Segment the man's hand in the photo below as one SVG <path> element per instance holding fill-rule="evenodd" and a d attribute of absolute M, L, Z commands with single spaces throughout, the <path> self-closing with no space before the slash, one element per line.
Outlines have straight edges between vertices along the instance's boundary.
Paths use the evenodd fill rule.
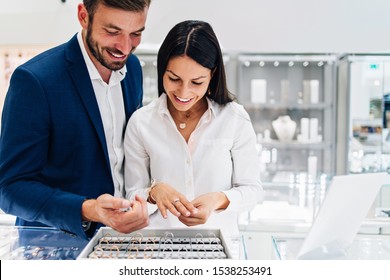
<path fill-rule="evenodd" d="M 114 197 L 108 194 L 103 194 L 95 200 L 86 200 L 82 206 L 82 215 L 84 220 L 87 221 L 99 222 L 114 229 L 115 230 L 122 233 L 128 233 L 145 227 L 149 224 L 149 220 L 146 201 L 138 196 L 135 197 L 135 201 L 131 201 L 124 199 Z"/>

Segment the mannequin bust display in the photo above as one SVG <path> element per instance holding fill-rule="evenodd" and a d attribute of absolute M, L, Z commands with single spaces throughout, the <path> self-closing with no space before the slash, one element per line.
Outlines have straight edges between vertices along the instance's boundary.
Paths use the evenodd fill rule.
<path fill-rule="evenodd" d="M 294 121 L 287 115 L 282 115 L 284 116 L 280 116 L 272 122 L 272 126 L 276 134 L 277 138 L 281 141 L 290 141 L 293 139 L 295 131 L 297 126 L 295 121 Z"/>

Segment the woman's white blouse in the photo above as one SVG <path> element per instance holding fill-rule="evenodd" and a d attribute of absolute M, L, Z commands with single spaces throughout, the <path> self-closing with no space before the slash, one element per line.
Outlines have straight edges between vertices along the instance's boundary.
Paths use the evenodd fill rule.
<path fill-rule="evenodd" d="M 125 152 L 125 189 L 120 191 L 122 196 L 132 200 L 137 193 L 146 199 L 146 190 L 150 185 L 151 179 L 169 184 L 187 197 L 189 202 L 203 193 L 223 191 L 226 195 L 230 202 L 227 209 L 212 214 L 206 224 L 198 227 L 223 230 L 227 235 L 233 235 L 238 233 L 237 214 L 241 211 L 248 210 L 261 200 L 263 191 L 261 185 L 255 134 L 249 116 L 243 107 L 234 102 L 222 106 L 207 98 L 208 109 L 201 118 L 187 143 L 178 130 L 167 108 L 167 94 L 162 94 L 158 99 L 136 111 L 129 120 L 125 134 L 124 146 Z M 149 228 L 180 228 L 187 227 L 168 211 L 168 219 L 163 218 L 155 205 L 148 204 L 150 219 Z"/>

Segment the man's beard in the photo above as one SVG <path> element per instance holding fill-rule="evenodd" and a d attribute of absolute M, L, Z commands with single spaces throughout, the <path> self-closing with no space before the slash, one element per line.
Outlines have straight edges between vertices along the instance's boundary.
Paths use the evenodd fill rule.
<path fill-rule="evenodd" d="M 102 65 L 108 69 L 114 71 L 116 71 L 120 69 L 126 64 L 127 60 L 127 57 L 125 60 L 121 61 L 110 62 L 106 60 L 103 56 L 102 52 L 99 52 L 99 47 L 97 43 L 93 39 L 91 35 L 92 33 L 91 27 L 88 27 L 87 33 L 86 36 L 86 42 L 89 49 L 91 53 L 100 63 Z M 118 53 L 122 54 L 123 53 L 116 49 L 115 50 L 106 48 L 105 49 L 113 53 Z"/>

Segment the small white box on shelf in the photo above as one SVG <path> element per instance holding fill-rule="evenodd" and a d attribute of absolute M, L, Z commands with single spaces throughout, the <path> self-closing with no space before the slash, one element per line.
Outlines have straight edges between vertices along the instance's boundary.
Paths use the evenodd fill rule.
<path fill-rule="evenodd" d="M 317 176 L 317 157 L 315 156 L 309 156 L 308 159 L 308 171 L 309 179 L 312 179 L 310 180 L 315 181 Z"/>
<path fill-rule="evenodd" d="M 310 80 L 310 100 L 312 104 L 316 104 L 319 103 L 319 80 Z"/>
<path fill-rule="evenodd" d="M 252 79 L 251 82 L 251 102 L 253 103 L 262 104 L 266 103 L 267 99 L 267 81 L 264 79 Z"/>
<path fill-rule="evenodd" d="M 308 103 L 315 104 L 319 103 L 319 80 L 311 79 L 313 80 L 303 80 L 303 100 L 304 104 L 310 104 Z"/>
<path fill-rule="evenodd" d="M 283 103 L 287 104 L 289 100 L 290 85 L 290 81 L 285 79 L 283 80 L 281 80 L 281 99 L 282 103 Z"/>
<path fill-rule="evenodd" d="M 300 123 L 300 132 L 299 139 L 297 139 L 301 142 L 308 142 L 309 140 L 309 118 L 301 118 Z"/>
<path fill-rule="evenodd" d="M 310 100 L 310 96 L 311 92 L 309 91 L 311 91 L 310 80 L 304 80 L 302 81 L 303 91 L 303 104 L 307 105 L 308 103 L 309 105 Z"/>
<path fill-rule="evenodd" d="M 309 123 L 310 121 L 310 136 L 309 138 L 310 142 L 318 142 L 318 119 L 316 118 L 310 118 Z"/>

